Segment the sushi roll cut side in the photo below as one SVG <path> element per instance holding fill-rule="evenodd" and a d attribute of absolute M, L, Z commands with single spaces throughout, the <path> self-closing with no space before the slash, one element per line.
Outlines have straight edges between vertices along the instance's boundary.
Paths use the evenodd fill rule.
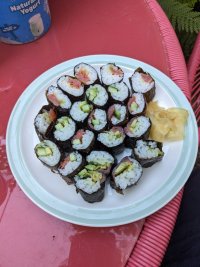
<path fill-rule="evenodd" d="M 74 183 L 74 181 L 73 176 L 74 176 L 82 169 L 84 164 L 84 160 L 81 154 L 77 152 L 70 152 L 72 153 L 65 154 L 65 156 L 61 161 L 58 168 L 58 172 L 67 183 L 70 184 Z"/>
<path fill-rule="evenodd" d="M 139 162 L 134 159 L 130 157 L 126 157 L 121 160 L 121 161 L 113 170 L 112 172 L 111 185 L 118 193 L 122 193 L 123 195 L 123 190 L 136 184 L 141 177 L 143 172 L 142 166 L 141 166 Z"/>
<path fill-rule="evenodd" d="M 130 78 L 130 83 L 132 88 L 134 92 L 139 93 L 143 93 L 145 97 L 147 102 L 150 102 L 153 98 L 155 95 L 155 82 L 154 80 L 149 73 L 144 72 L 142 68 L 137 68 L 134 73 Z"/>
<path fill-rule="evenodd" d="M 113 63 L 108 63 L 100 68 L 101 78 L 103 84 L 108 86 L 109 85 L 120 82 L 123 80 L 124 74 L 123 70 L 119 67 L 117 66 Z"/>
<path fill-rule="evenodd" d="M 84 168 L 84 169 L 79 172 L 74 178 L 77 191 L 78 192 L 80 193 L 84 200 L 90 203 L 92 203 L 102 201 L 102 200 L 104 197 L 105 186 L 105 182 L 106 178 L 104 174 L 96 171 L 90 171 Z"/>
<path fill-rule="evenodd" d="M 122 103 L 126 103 L 129 97 L 130 93 L 128 86 L 123 82 L 119 82 L 121 83 L 115 83 L 108 86 L 108 89 L 107 89 L 110 95 L 111 101 L 114 102 L 118 103 L 118 102 Z"/>
<path fill-rule="evenodd" d="M 66 116 L 61 116 L 56 122 L 53 134 L 55 142 L 59 145 L 64 149 L 69 149 L 70 147 L 70 141 L 71 137 L 75 134 L 76 129 L 76 125 L 75 123 L 70 117 Z"/>
<path fill-rule="evenodd" d="M 70 114 L 71 116 L 76 122 L 83 123 L 86 119 L 91 111 L 92 111 L 93 107 L 92 105 L 87 103 L 87 101 L 77 101 L 79 102 L 74 102 L 74 103 L 71 108 L 70 110 Z"/>
<path fill-rule="evenodd" d="M 124 143 L 125 135 L 122 127 L 112 127 L 109 131 L 105 131 L 101 133 L 98 134 L 97 140 L 102 144 L 103 144 L 106 149 L 110 150 L 114 153 L 119 153 L 123 150 L 124 146 L 123 141 Z"/>
<path fill-rule="evenodd" d="M 147 139 L 149 136 L 149 134 L 151 126 L 151 122 L 149 118 L 144 116 L 138 116 L 133 118 L 132 118 L 124 129 L 125 132 L 127 136 L 133 138 L 137 139 L 142 138 Z"/>
<path fill-rule="evenodd" d="M 85 63 L 81 63 L 77 65 L 76 65 L 74 69 L 74 76 L 84 84 L 88 86 L 89 85 L 91 85 L 98 81 L 99 81 L 98 75 L 96 70 L 90 65 Z"/>
<path fill-rule="evenodd" d="M 151 166 L 157 162 L 161 161 L 164 155 L 164 153 L 162 150 L 162 143 L 154 141 L 155 140 L 137 140 L 134 148 L 133 151 L 135 158 L 139 161 L 142 166 L 146 168 Z"/>
<path fill-rule="evenodd" d="M 101 108 L 101 107 L 105 107 L 108 101 L 108 94 L 105 88 L 99 84 L 95 84 L 91 86 L 86 90 L 86 94 L 87 100 L 95 106 Z"/>
<path fill-rule="evenodd" d="M 113 104 L 115 105 L 110 106 L 108 110 L 108 119 L 111 125 L 116 126 L 120 126 L 126 124 L 128 120 L 127 110 L 125 106 L 123 105 L 117 104 Z"/>
<path fill-rule="evenodd" d="M 98 132 L 101 131 L 105 129 L 107 125 L 107 116 L 105 111 L 101 109 L 96 109 L 92 111 L 89 116 L 88 121 L 88 125 L 90 129 L 96 131 L 94 132 Z"/>
<path fill-rule="evenodd" d="M 36 132 L 40 140 L 51 138 L 50 137 L 52 133 L 52 130 L 54 126 L 55 122 L 57 118 L 57 113 L 55 108 L 48 105 L 44 105 L 46 106 L 43 106 L 35 118 L 34 123 L 34 127 L 35 125 Z"/>
<path fill-rule="evenodd" d="M 46 92 L 46 96 L 47 100 L 49 103 L 50 104 L 57 108 L 58 111 L 62 113 L 65 112 L 67 112 L 70 108 L 72 104 L 70 100 L 67 95 L 63 93 L 63 91 L 58 88 L 54 86 L 50 86 L 47 90 Z"/>
<path fill-rule="evenodd" d="M 129 112 L 132 116 L 139 115 L 143 114 L 145 111 L 146 106 L 146 102 L 143 94 L 141 93 L 134 93 L 129 99 L 128 104 L 128 108 Z"/>
<path fill-rule="evenodd" d="M 84 93 L 84 86 L 77 78 L 67 75 L 60 77 L 57 82 L 58 87 L 62 90 L 69 96 L 71 100 L 76 100 L 81 99 Z"/>
<path fill-rule="evenodd" d="M 44 140 L 35 146 L 35 153 L 37 157 L 43 164 L 52 169 L 52 170 L 56 168 L 60 161 L 61 155 L 60 151 L 57 145 L 51 141 L 49 140 Z"/>
<path fill-rule="evenodd" d="M 71 141 L 73 149 L 78 150 L 81 152 L 85 153 L 89 153 L 93 147 L 95 141 L 95 137 L 93 132 L 92 131 L 80 129 L 76 133 L 73 137 Z"/>
<path fill-rule="evenodd" d="M 115 161 L 112 155 L 109 153 L 105 151 L 92 151 L 86 158 L 87 163 L 89 163 L 84 167 L 88 170 L 92 170 L 101 172 L 107 175 L 109 174 L 113 164 L 114 164 Z"/>

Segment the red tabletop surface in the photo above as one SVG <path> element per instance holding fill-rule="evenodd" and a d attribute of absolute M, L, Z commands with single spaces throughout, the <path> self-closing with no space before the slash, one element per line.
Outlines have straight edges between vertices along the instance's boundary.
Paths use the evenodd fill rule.
<path fill-rule="evenodd" d="M 135 244 L 143 225 L 144 220 L 122 226 L 105 228 L 97 228 L 77 226 L 55 218 L 41 210 L 28 199 L 17 185 L 9 169 L 6 157 L 5 144 L 6 127 L 12 109 L 18 98 L 30 82 L 47 69 L 59 63 L 75 57 L 96 54 L 113 54 L 126 56 L 141 60 L 154 66 L 169 76 L 167 57 L 165 53 L 158 25 L 154 20 L 154 16 L 144 0 L 139 1 L 127 0 L 103 0 L 99 1 L 81 0 L 63 0 L 55 1 L 51 0 L 50 5 L 52 17 L 52 25 L 48 33 L 43 37 L 35 42 L 23 45 L 14 45 L 0 44 L 0 105 L 1 109 L 0 116 L 0 266 L 5 267 L 60 266 L 58 267 L 112 266 L 119 267 L 124 266 Z"/>

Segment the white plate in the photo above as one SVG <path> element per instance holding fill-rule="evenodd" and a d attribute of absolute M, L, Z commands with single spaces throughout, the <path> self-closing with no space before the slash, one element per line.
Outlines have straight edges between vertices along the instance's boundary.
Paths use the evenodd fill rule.
<path fill-rule="evenodd" d="M 31 83 L 23 93 L 17 102 L 11 114 L 7 130 L 7 153 L 8 159 L 12 172 L 21 188 L 33 202 L 47 212 L 59 218 L 76 224 L 92 226 L 111 226 L 125 224 L 146 217 L 159 209 L 172 199 L 185 183 L 191 173 L 196 157 L 198 145 L 197 128 L 196 121 L 191 106 L 182 92 L 168 77 L 153 67 L 142 62 L 130 58 L 111 55 L 94 55 L 73 59 L 60 64 L 48 70 Z M 52 173 L 38 160 L 34 154 L 34 148 L 38 140 L 33 123 L 35 117 L 42 105 L 46 104 L 45 93 L 45 89 L 51 84 L 55 82 L 58 77 L 64 73 L 69 74 L 73 74 L 73 67 L 80 62 L 85 62 L 91 64 L 99 70 L 100 66 L 113 61 L 125 71 L 125 82 L 137 67 L 141 67 L 152 75 L 156 82 L 156 95 L 154 99 L 158 101 L 161 106 L 170 107 L 174 106 L 186 108 L 190 114 L 186 128 L 184 141 L 165 143 L 163 148 L 165 155 L 162 161 L 149 168 L 144 170 L 144 174 L 137 185 L 127 190 L 124 195 L 120 195 L 108 186 L 107 186 L 104 200 L 99 203 L 90 204 L 86 202 L 81 198 L 80 194 L 76 194 L 74 186 L 69 186 L 56 174 Z"/>

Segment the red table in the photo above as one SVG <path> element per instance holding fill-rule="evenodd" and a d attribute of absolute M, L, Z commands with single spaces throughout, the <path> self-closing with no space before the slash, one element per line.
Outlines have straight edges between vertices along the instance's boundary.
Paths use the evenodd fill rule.
<path fill-rule="evenodd" d="M 173 78 L 178 77 L 178 83 L 186 93 L 188 88 L 183 60 L 180 48 L 176 39 L 176 53 L 173 58 L 176 65 L 177 57 L 180 61 L 180 69 L 173 69 L 172 55 L 175 51 L 168 51 L 167 39 L 161 26 L 164 25 L 172 31 L 171 26 L 162 23 L 164 17 L 164 22 L 168 23 L 162 12 L 155 1 L 109 0 L 95 1 L 85 0 L 81 1 L 75 0 L 66 0 L 55 1 L 51 0 L 50 5 L 52 17 L 52 25 L 48 33 L 42 38 L 32 43 L 24 45 L 12 45 L 0 44 L 0 104 L 1 108 L 0 119 L 0 238 L 0 267 L 22 267 L 43 266 L 76 267 L 111 266 L 120 267 L 125 265 L 132 251 L 144 224 L 144 220 L 118 227 L 102 228 L 93 228 L 77 226 L 57 219 L 47 214 L 34 205 L 24 194 L 16 184 L 7 164 L 5 149 L 5 140 L 6 128 L 10 113 L 17 99 L 31 81 L 47 69 L 61 62 L 75 57 L 94 54 L 113 54 L 126 56 L 141 60 L 152 65 Z M 150 215 L 149 220 L 155 218 Z M 173 32 L 171 37 L 176 38 Z"/>

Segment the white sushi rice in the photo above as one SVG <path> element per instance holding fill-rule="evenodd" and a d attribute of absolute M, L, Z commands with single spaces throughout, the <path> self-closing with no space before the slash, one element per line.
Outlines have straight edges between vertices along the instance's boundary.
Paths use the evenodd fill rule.
<path fill-rule="evenodd" d="M 113 133 L 112 131 L 108 131 L 100 133 L 99 132 L 97 139 L 99 141 L 103 144 L 108 147 L 114 147 L 122 143 L 123 143 L 125 137 L 122 133 L 121 137 L 116 138 L 116 137 Z"/>
<path fill-rule="evenodd" d="M 108 63 L 108 64 L 101 67 L 101 70 L 100 68 L 102 82 L 106 85 L 108 85 L 119 82 L 123 79 L 123 72 L 121 75 L 113 74 L 111 70 L 111 68 L 116 69 L 116 70 L 120 68 L 115 65 L 111 63 Z"/>
<path fill-rule="evenodd" d="M 123 121 L 124 121 L 126 114 L 126 107 L 119 104 L 115 104 L 114 107 L 115 105 L 115 110 L 116 110 L 120 112 L 120 119 L 119 119 L 114 116 L 112 116 L 111 121 L 113 125 L 115 125 Z"/>
<path fill-rule="evenodd" d="M 88 147 L 91 143 L 94 137 L 94 133 L 92 131 L 86 130 L 82 138 L 82 143 L 78 144 L 73 144 L 73 140 L 72 142 L 72 146 L 74 149 L 81 150 L 79 149 L 84 149 L 88 148 Z"/>
<path fill-rule="evenodd" d="M 75 66 L 75 75 L 77 78 L 78 79 L 85 84 L 88 85 L 92 84 L 97 80 L 98 76 L 96 71 L 93 67 L 89 65 L 84 63 L 81 63 Z M 87 73 L 89 80 L 88 82 L 82 81 L 84 80 L 79 79 L 77 74 L 82 71 Z"/>
<path fill-rule="evenodd" d="M 71 106 L 71 102 L 67 95 L 66 95 L 62 92 L 63 91 L 54 86 L 50 86 L 47 91 L 47 97 L 52 94 L 55 95 L 56 99 L 60 102 L 60 105 L 58 105 L 62 108 L 69 109 Z"/>
<path fill-rule="evenodd" d="M 136 143 L 136 147 L 134 149 L 135 154 L 139 156 L 141 158 L 150 159 L 154 157 L 157 157 L 161 151 L 160 150 L 157 146 L 157 143 L 153 141 L 148 141 L 138 140 Z"/>
<path fill-rule="evenodd" d="M 76 170 L 77 169 L 78 169 L 82 162 L 82 155 L 77 152 L 73 152 L 69 154 L 72 155 L 77 159 L 73 161 L 70 161 L 66 164 L 64 168 L 58 168 L 59 173 L 64 176 L 66 176 L 70 174 Z"/>
<path fill-rule="evenodd" d="M 67 117 L 68 119 L 68 124 L 64 127 L 61 129 L 56 129 L 54 132 L 54 136 L 56 139 L 56 140 L 60 141 L 64 141 L 68 140 L 74 135 L 76 127 L 75 123 L 71 118 Z M 59 120 L 58 118 L 57 123 Z M 62 116 L 61 118 L 63 118 Z"/>
<path fill-rule="evenodd" d="M 86 96 L 89 97 L 89 93 L 91 89 L 95 87 L 97 90 L 97 95 L 93 100 L 92 102 L 97 105 L 100 106 L 102 106 L 106 104 L 108 100 L 108 94 L 105 88 L 102 86 L 98 84 L 97 84 L 90 86 L 86 91 Z"/>
<path fill-rule="evenodd" d="M 127 130 L 127 135 L 131 136 L 129 137 L 133 137 L 137 138 L 143 135 L 147 130 L 150 126 L 150 122 L 149 118 L 148 118 L 144 116 L 139 116 L 137 117 L 133 120 L 132 121 L 132 123 L 127 125 L 128 131 Z M 136 121 L 136 124 L 134 128 L 134 131 L 130 131 L 129 129 L 130 125 L 134 122 L 133 121 Z"/>
<path fill-rule="evenodd" d="M 128 97 L 129 93 L 129 89 L 127 85 L 123 82 L 119 82 L 121 83 L 117 83 L 111 84 L 108 88 L 108 90 L 111 94 L 112 98 L 118 101 L 123 101 Z M 117 91 L 115 92 L 110 92 L 109 87 L 113 87 L 117 89 Z"/>
<path fill-rule="evenodd" d="M 70 114 L 72 118 L 76 121 L 83 122 L 86 118 L 88 115 L 88 113 L 87 112 L 83 112 L 80 107 L 80 106 L 82 102 L 83 101 L 77 101 L 79 102 L 74 102 L 70 110 Z"/>
<path fill-rule="evenodd" d="M 61 154 L 56 144 L 49 140 L 45 140 L 38 145 L 40 145 L 44 144 L 44 145 L 49 147 L 52 150 L 53 154 L 48 156 L 39 156 L 38 158 L 43 162 L 49 166 L 52 167 L 58 164 L 60 160 Z"/>
<path fill-rule="evenodd" d="M 90 162 L 100 164 L 102 165 L 106 163 L 112 164 L 114 163 L 114 159 L 112 155 L 105 151 L 92 151 L 86 158 L 87 162 L 90 163 Z"/>
<path fill-rule="evenodd" d="M 144 110 L 145 106 L 145 101 L 144 97 L 142 93 L 133 93 L 132 98 L 133 96 L 135 97 L 135 101 L 137 105 L 137 106 L 135 110 L 132 110 L 130 111 L 132 115 L 140 113 Z"/>
<path fill-rule="evenodd" d="M 84 86 L 82 85 L 81 84 L 80 88 L 74 88 L 70 83 L 70 81 L 71 77 L 67 75 L 66 76 L 62 76 L 58 79 L 57 83 L 58 85 L 61 89 L 69 94 L 77 97 L 82 95 L 84 91 Z"/>
<path fill-rule="evenodd" d="M 131 158 L 128 159 L 132 162 L 132 168 L 131 170 L 127 170 L 121 173 L 117 176 L 114 177 L 115 182 L 117 187 L 118 187 L 123 190 L 124 189 L 125 189 L 129 186 L 134 185 L 138 181 L 142 174 L 142 168 L 140 164 L 135 160 Z"/>
<path fill-rule="evenodd" d="M 98 119 L 99 120 L 99 124 L 95 125 L 93 125 L 94 129 L 97 131 L 98 131 L 102 129 L 106 126 L 107 122 L 106 112 L 104 110 L 100 109 L 95 109 L 94 114 L 95 119 Z M 89 121 L 92 125 L 91 119 Z"/>
<path fill-rule="evenodd" d="M 48 111 L 46 111 L 42 113 L 37 115 L 34 122 L 35 126 L 37 129 L 39 133 L 44 134 L 45 134 L 47 130 L 51 123 L 51 119 L 50 121 Z"/>
<path fill-rule="evenodd" d="M 76 186 L 78 188 L 89 194 L 91 194 L 98 191 L 100 189 L 101 185 L 100 186 L 100 181 L 94 182 L 90 177 L 85 179 L 81 179 L 77 176 L 75 176 Z"/>
<path fill-rule="evenodd" d="M 132 75 L 131 80 L 133 88 L 134 91 L 142 93 L 145 93 L 154 87 L 155 83 L 154 81 L 153 81 L 149 83 L 150 82 L 145 82 L 142 77 L 141 73 L 137 72 L 136 72 Z"/>

